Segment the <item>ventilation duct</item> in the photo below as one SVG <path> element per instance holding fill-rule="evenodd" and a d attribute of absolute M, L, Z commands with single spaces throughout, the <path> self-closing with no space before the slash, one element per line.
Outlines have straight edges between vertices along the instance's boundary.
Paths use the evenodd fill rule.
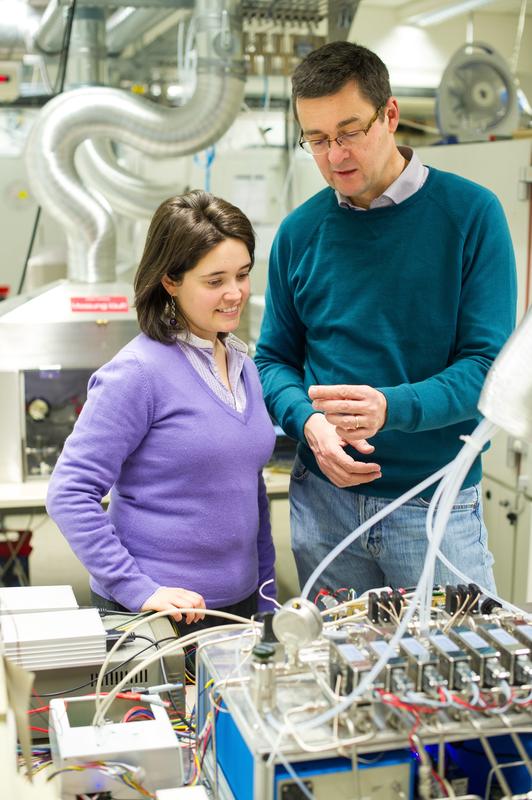
<path fill-rule="evenodd" d="M 139 9 L 127 7 L 118 10 L 111 15 L 106 23 L 107 45 L 108 54 L 117 55 L 131 42 L 141 37 L 149 30 L 166 18 L 175 9 L 143 8 Z"/>
<path fill-rule="evenodd" d="M 70 88 L 84 86 L 103 85 L 106 81 L 106 42 L 105 13 L 103 9 L 98 7 L 81 6 L 76 12 L 73 19 L 69 51 L 66 86 Z"/>
<path fill-rule="evenodd" d="M 230 8 L 219 0 L 199 0 L 196 7 L 197 83 L 194 95 L 185 106 L 175 109 L 161 108 L 145 99 L 112 88 L 87 88 L 67 92 L 53 99 L 42 110 L 29 136 L 26 155 L 31 187 L 37 199 L 66 230 L 68 247 L 68 275 L 71 280 L 93 282 L 114 280 L 115 273 L 116 247 L 113 220 L 108 208 L 99 203 L 83 185 L 75 164 L 75 154 L 79 145 L 90 137 L 120 141 L 149 155 L 164 157 L 182 156 L 202 150 L 217 140 L 230 126 L 239 111 L 244 92 L 244 71 L 241 56 L 241 19 L 238 6 Z"/>
<path fill-rule="evenodd" d="M 31 49 L 33 36 L 39 25 L 39 14 L 22 0 L 4 0 L 2 4 L 0 23 L 0 57 L 9 59 L 20 58 Z"/>
<path fill-rule="evenodd" d="M 66 7 L 61 5 L 58 0 L 50 0 L 42 16 L 38 27 L 33 38 L 34 43 L 38 50 L 47 55 L 57 55 L 61 48 Z"/>
<path fill-rule="evenodd" d="M 179 194 L 182 190 L 174 181 L 167 184 L 159 184 L 130 173 L 117 164 L 110 140 L 90 140 L 85 142 L 78 149 L 76 156 L 76 166 L 84 183 L 106 199 L 114 211 L 132 219 L 138 219 L 139 216 L 149 218 L 161 202 L 173 194 Z"/>

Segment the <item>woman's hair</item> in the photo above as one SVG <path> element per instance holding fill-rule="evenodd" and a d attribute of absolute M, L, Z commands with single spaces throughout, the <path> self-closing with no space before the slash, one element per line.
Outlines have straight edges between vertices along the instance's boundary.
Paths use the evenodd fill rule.
<path fill-rule="evenodd" d="M 253 265 L 255 245 L 255 235 L 250 221 L 239 208 L 205 191 L 195 190 L 182 195 L 173 197 L 163 202 L 156 211 L 150 224 L 142 257 L 134 279 L 135 303 L 140 328 L 149 337 L 162 342 L 172 342 L 175 329 L 187 329 L 186 321 L 176 306 L 177 327 L 169 328 L 169 296 L 161 283 L 162 278 L 166 276 L 179 283 L 186 272 L 194 268 L 203 257 L 224 240 L 230 238 L 240 240 L 246 245 Z"/>

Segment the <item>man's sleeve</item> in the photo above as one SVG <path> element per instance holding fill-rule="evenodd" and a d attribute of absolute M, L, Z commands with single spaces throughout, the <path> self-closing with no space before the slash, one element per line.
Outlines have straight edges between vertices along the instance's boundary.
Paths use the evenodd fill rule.
<path fill-rule="evenodd" d="M 268 287 L 266 292 L 265 309 L 255 360 L 260 376 L 265 401 L 270 414 L 290 437 L 304 442 L 303 428 L 306 421 L 314 412 L 303 382 L 305 351 L 305 330 L 295 307 L 288 273 L 291 257 L 291 249 L 287 235 L 282 226 L 273 244 L 270 257 Z"/>
<path fill-rule="evenodd" d="M 446 369 L 427 379 L 413 384 L 405 383 L 392 387 L 379 387 L 386 397 L 388 405 L 385 429 L 412 432 L 441 428 L 480 416 L 477 407 L 481 389 L 486 375 L 494 360 L 515 326 L 516 290 L 515 259 L 509 230 L 503 210 L 497 198 L 490 194 L 479 213 L 476 225 L 468 232 L 463 245 L 462 288 L 456 331 L 454 355 Z"/>

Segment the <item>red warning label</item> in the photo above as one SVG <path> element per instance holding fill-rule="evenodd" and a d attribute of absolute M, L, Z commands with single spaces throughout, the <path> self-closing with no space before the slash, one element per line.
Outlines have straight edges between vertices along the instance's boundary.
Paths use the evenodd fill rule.
<path fill-rule="evenodd" d="M 91 312 L 120 313 L 127 312 L 129 309 L 128 298 L 125 296 L 103 296 L 97 297 L 94 296 L 90 297 L 70 297 L 72 312 Z"/>

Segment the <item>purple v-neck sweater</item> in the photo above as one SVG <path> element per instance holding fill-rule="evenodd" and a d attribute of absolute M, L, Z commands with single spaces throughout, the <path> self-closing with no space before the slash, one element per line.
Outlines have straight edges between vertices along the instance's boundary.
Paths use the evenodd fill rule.
<path fill-rule="evenodd" d="M 214 395 L 175 344 L 163 344 L 140 334 L 90 378 L 87 402 L 52 474 L 46 508 L 90 574 L 93 591 L 136 611 L 159 586 L 180 587 L 202 593 L 208 607 L 217 608 L 243 600 L 274 575 L 274 552 L 262 469 L 272 453 L 275 436 L 263 400 L 256 368 L 248 357 L 242 370 L 247 394 L 246 411 L 239 413 Z M 103 511 L 100 500 L 113 488 L 108 512 Z M 266 609 L 271 605 L 259 598 L 259 608 Z M 271 584 L 265 592 L 272 595 Z"/>

